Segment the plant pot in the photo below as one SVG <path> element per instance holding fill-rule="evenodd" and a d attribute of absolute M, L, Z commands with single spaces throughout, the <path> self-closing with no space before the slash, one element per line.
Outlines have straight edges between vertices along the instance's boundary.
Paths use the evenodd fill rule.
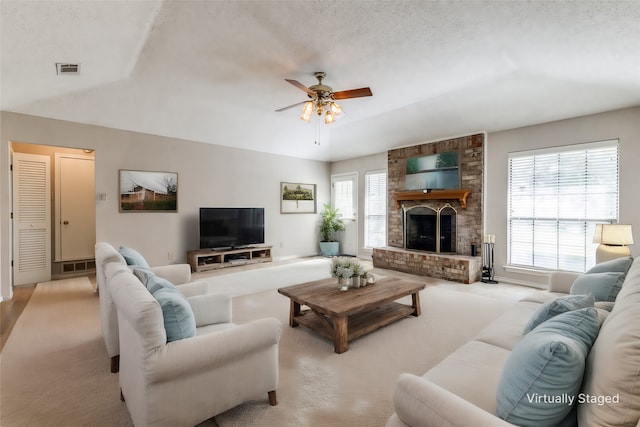
<path fill-rule="evenodd" d="M 352 278 L 338 278 L 338 289 L 342 291 L 345 291 L 349 289 L 352 285 Z"/>
<path fill-rule="evenodd" d="M 339 253 L 339 242 L 320 242 L 320 250 L 322 255 L 325 256 L 337 256 Z"/>

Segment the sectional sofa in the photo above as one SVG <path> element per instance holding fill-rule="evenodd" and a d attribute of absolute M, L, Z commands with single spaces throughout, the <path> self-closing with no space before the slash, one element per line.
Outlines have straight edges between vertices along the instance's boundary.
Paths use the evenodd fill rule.
<path fill-rule="evenodd" d="M 462 346 L 421 376 L 405 373 L 399 377 L 393 393 L 395 412 L 387 422 L 387 427 L 424 426 L 536 426 L 577 425 L 586 427 L 599 426 L 640 426 L 640 258 L 616 260 L 598 265 L 591 271 L 582 275 L 558 272 L 551 274 L 549 290 L 536 292 L 516 304 L 484 329 L 472 340 Z"/>

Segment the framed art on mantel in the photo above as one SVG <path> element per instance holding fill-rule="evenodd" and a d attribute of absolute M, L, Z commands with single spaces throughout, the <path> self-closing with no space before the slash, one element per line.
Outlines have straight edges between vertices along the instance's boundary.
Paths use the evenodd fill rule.
<path fill-rule="evenodd" d="M 281 213 L 285 214 L 292 213 L 316 213 L 316 184 L 308 184 L 285 182 L 281 182 Z"/>
<path fill-rule="evenodd" d="M 119 189 L 120 197 L 119 208 L 120 212 L 177 212 L 178 180 L 178 174 L 170 172 L 157 172 L 126 170 L 119 170 Z"/>

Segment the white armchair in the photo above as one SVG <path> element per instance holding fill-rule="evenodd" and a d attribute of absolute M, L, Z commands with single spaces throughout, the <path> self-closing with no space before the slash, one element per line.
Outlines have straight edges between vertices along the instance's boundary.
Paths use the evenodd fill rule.
<path fill-rule="evenodd" d="M 262 394 L 272 406 L 277 404 L 276 391 L 278 380 L 278 349 L 282 328 L 281 321 L 272 318 L 262 319 L 240 325 L 231 324 L 231 299 L 227 296 L 212 294 L 187 297 L 196 319 L 196 336 L 167 343 L 161 306 L 131 271 L 117 262 L 106 265 L 106 274 L 118 315 L 121 354 L 119 379 L 122 396 L 136 426 L 193 426 L 246 401 L 258 399 Z"/>
<path fill-rule="evenodd" d="M 96 284 L 99 295 L 102 333 L 110 360 L 110 369 L 112 373 L 118 372 L 120 350 L 119 346 L 117 313 L 111 297 L 111 293 L 107 281 L 105 268 L 108 263 L 115 262 L 125 266 L 127 265 L 125 260 L 119 252 L 111 245 L 105 242 L 97 242 L 95 246 L 96 272 Z M 204 293 L 207 286 L 205 282 L 196 282 L 188 283 L 191 279 L 191 272 L 189 264 L 174 264 L 164 266 L 152 267 L 151 270 L 158 276 L 168 280 L 172 283 L 178 285 L 178 289 L 187 296 Z"/>

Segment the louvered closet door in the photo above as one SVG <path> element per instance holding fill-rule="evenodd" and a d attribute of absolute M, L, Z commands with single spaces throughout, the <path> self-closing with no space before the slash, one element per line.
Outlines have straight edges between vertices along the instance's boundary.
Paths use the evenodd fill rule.
<path fill-rule="evenodd" d="M 46 156 L 18 153 L 13 153 L 13 263 L 14 285 L 42 282 L 51 280 L 51 219 L 50 158 Z"/>

